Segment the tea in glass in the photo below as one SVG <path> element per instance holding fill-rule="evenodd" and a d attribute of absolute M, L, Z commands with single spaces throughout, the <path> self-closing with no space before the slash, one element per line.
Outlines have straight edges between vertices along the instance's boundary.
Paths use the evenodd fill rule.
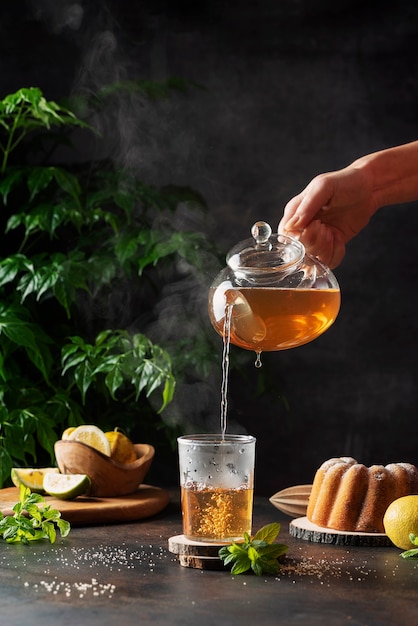
<path fill-rule="evenodd" d="M 255 438 L 251 436 L 230 434 L 216 435 L 187 435 L 178 439 L 179 449 L 180 474 L 183 533 L 190 540 L 208 542 L 228 542 L 242 540 L 245 533 L 251 534 L 253 502 L 255 451 Z"/>

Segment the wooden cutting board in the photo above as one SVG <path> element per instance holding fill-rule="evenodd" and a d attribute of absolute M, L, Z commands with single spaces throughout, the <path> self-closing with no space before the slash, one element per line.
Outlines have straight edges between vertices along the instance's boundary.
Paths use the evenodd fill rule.
<path fill-rule="evenodd" d="M 289 534 L 294 537 L 301 539 L 318 543 L 323 543 L 347 546 L 378 547 L 385 547 L 393 545 L 386 534 L 359 532 L 341 531 L 318 526 L 309 521 L 306 516 L 292 520 L 289 525 Z"/>
<path fill-rule="evenodd" d="M 169 494 L 161 488 L 142 484 L 134 493 L 124 496 L 109 498 L 96 498 L 84 496 L 78 497 L 74 500 L 68 501 L 57 499 L 50 496 L 44 496 L 45 502 L 61 512 L 63 518 L 75 526 L 94 525 L 109 523 L 122 523 L 142 519 L 153 516 L 163 510 L 169 502 Z M 13 513 L 12 508 L 19 499 L 19 492 L 16 487 L 0 489 L 0 510 L 5 516 Z"/>

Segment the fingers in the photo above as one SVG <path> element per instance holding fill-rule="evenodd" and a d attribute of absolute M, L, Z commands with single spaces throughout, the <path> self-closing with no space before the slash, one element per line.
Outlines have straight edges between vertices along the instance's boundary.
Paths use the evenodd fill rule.
<path fill-rule="evenodd" d="M 300 195 L 293 198 L 289 201 L 285 207 L 284 211 L 283 216 L 280 221 L 278 227 L 278 232 L 284 234 L 295 234 L 298 230 L 295 224 L 299 219 L 297 212 L 301 202 L 301 197 Z"/>
<path fill-rule="evenodd" d="M 283 216 L 277 229 L 281 233 L 291 235 L 299 239 L 304 245 L 308 253 L 316 257 L 325 265 L 332 269 L 340 264 L 345 255 L 345 244 L 343 233 L 330 221 L 334 222 L 332 204 L 338 183 L 338 173 L 329 173 L 316 176 L 301 193 L 290 200 L 285 207 Z"/>
<path fill-rule="evenodd" d="M 332 174 L 321 174 L 313 179 L 301 193 L 290 200 L 285 207 L 283 217 L 279 224 L 280 233 L 303 230 L 320 213 L 327 210 L 334 193 L 334 179 Z"/>
<path fill-rule="evenodd" d="M 300 233 L 298 238 L 303 243 L 308 254 L 311 254 L 318 258 L 323 264 L 332 269 L 338 266 L 345 256 L 345 244 L 342 235 L 336 230 L 322 223 L 318 220 L 314 220 Z"/>

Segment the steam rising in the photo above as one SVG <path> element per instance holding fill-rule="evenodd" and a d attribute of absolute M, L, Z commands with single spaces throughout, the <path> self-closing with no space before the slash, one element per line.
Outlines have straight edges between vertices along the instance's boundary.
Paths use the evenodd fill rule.
<path fill-rule="evenodd" d="M 58 2 L 55 0 L 31 0 L 30 5 L 35 19 L 45 22 L 48 28 L 53 34 L 61 34 L 65 29 L 76 30 L 80 29 L 84 14 L 84 10 L 79 2 L 74 2 L 71 0 L 61 0 Z"/>
<path fill-rule="evenodd" d="M 186 371 L 185 380 L 178 383 L 174 399 L 161 418 L 173 425 L 180 424 L 190 432 L 202 430 L 220 432 L 220 400 L 222 341 L 209 326 L 207 311 L 207 289 L 219 269 L 215 259 L 206 252 L 201 264 L 205 267 L 205 275 L 198 274 L 192 266 L 181 260 L 172 268 L 172 280 L 165 281 L 161 297 L 156 305 L 156 321 L 148 322 L 136 308 L 134 286 L 121 283 L 104 303 L 88 302 L 88 307 L 101 307 L 106 313 L 106 322 L 114 327 L 125 323 L 132 332 L 144 332 L 155 342 L 175 347 L 176 343 L 184 337 L 198 338 L 204 329 L 214 334 L 214 342 L 219 348 L 219 360 L 204 377 Z M 139 92 L 114 94 L 111 108 L 91 110 L 88 121 L 101 132 L 103 139 L 88 146 L 82 146 L 83 160 L 111 159 L 117 167 L 133 172 L 146 183 L 162 186 L 167 184 L 193 186 L 193 181 L 188 180 L 188 158 L 196 164 L 198 138 L 191 136 L 186 122 L 193 113 L 191 104 L 182 96 L 150 102 Z M 53 33 L 72 37 L 82 51 L 82 61 L 73 88 L 73 95 L 99 100 L 100 89 L 120 81 L 150 78 L 154 76 L 137 76 L 135 65 L 140 53 L 150 53 L 137 45 L 130 50 L 123 49 L 112 17 L 105 3 L 99 3 L 95 19 L 87 20 L 83 3 L 69 0 L 32 0 L 31 5 L 34 17 L 42 22 Z M 156 227 L 174 230 L 208 231 L 208 216 L 182 205 L 169 223 L 157 223 Z M 94 311 L 85 311 L 85 319 L 94 318 Z M 240 429 L 230 421 L 228 431 Z M 161 59 L 161 49 L 150 52 Z M 161 62 L 157 71 L 161 75 Z"/>

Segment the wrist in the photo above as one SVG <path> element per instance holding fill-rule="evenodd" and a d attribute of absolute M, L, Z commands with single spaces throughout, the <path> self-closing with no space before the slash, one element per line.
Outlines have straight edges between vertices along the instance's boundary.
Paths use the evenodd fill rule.
<path fill-rule="evenodd" d="M 410 201 L 418 199 L 418 141 L 369 154 L 355 161 L 351 166 L 360 170 L 370 190 L 372 205 L 377 209 L 381 207 Z"/>

